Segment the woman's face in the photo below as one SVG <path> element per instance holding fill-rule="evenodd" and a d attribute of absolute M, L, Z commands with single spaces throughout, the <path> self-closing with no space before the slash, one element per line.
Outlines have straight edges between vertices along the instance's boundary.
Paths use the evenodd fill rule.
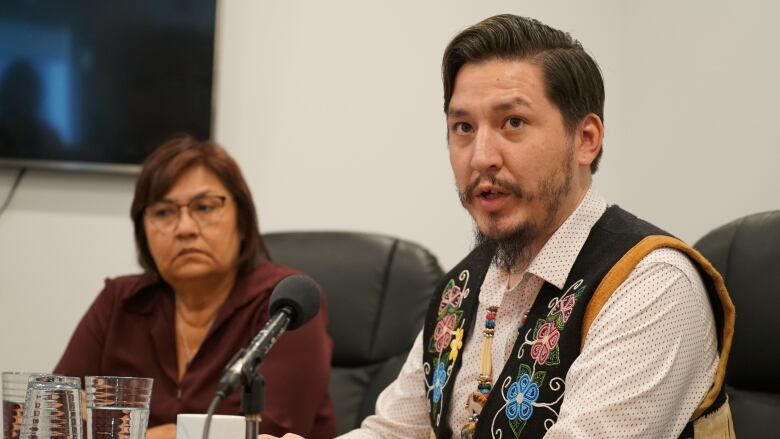
<path fill-rule="evenodd" d="M 170 284 L 207 277 L 234 274 L 242 237 L 237 226 L 237 211 L 232 197 L 220 180 L 204 166 L 196 166 L 184 173 L 163 198 L 146 209 L 144 217 L 144 225 L 150 251 L 162 278 Z"/>

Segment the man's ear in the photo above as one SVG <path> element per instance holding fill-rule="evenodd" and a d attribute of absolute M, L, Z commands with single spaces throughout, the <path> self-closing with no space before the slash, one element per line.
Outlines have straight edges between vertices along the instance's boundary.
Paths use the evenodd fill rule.
<path fill-rule="evenodd" d="M 604 133 L 604 127 L 600 118 L 593 113 L 590 113 L 579 123 L 576 134 L 575 143 L 575 151 L 577 163 L 581 166 L 589 166 L 596 158 L 601 150 Z"/>

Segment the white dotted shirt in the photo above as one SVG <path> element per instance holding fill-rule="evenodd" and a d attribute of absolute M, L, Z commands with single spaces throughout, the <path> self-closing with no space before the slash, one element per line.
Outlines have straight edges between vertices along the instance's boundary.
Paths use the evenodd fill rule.
<path fill-rule="evenodd" d="M 701 278 L 688 258 L 676 250 L 660 248 L 646 256 L 607 302 L 591 326 L 581 353 L 572 364 L 565 378 L 566 388 L 558 420 L 546 433 L 545 438 L 676 438 L 710 388 L 719 360 L 713 314 Z M 491 265 L 481 286 L 477 322 L 482 321 L 488 306 L 499 306 L 492 356 L 494 378 L 498 376 L 514 344 L 520 319 L 527 312 L 545 281 L 561 289 L 592 227 L 608 207 L 606 201 L 591 188 L 577 208 L 553 235 L 514 285 L 508 288 L 507 273 Z M 379 395 L 375 415 L 366 418 L 359 429 L 342 436 L 349 439 L 372 438 L 429 438 L 430 428 L 422 363 L 423 345 L 421 331 L 398 377 Z M 482 339 L 481 328 L 475 325 L 474 332 L 462 350 L 462 366 L 454 384 L 448 421 L 456 437 L 467 418 L 464 401 L 476 389 Z"/>

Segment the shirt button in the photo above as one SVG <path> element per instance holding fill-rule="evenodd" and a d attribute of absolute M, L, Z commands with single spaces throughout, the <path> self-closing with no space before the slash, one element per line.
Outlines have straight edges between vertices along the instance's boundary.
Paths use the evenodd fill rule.
<path fill-rule="evenodd" d="M 176 397 L 177 399 L 181 399 L 181 388 L 177 388 L 177 392 Z"/>

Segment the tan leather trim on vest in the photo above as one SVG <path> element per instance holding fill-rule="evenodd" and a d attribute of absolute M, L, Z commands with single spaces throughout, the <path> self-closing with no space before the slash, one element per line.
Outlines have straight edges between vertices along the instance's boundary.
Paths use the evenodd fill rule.
<path fill-rule="evenodd" d="M 654 250 L 661 248 L 671 248 L 681 251 L 698 264 L 712 279 L 723 309 L 723 323 L 720 358 L 713 384 L 704 399 L 693 413 L 691 420 L 697 419 L 714 402 L 722 387 L 734 330 L 735 311 L 721 275 L 717 271 L 699 252 L 676 238 L 665 236 L 648 236 L 642 240 L 624 255 L 609 271 L 597 288 L 586 308 L 583 320 L 581 336 L 581 349 L 584 345 L 589 328 L 607 301 L 618 287 L 623 283 L 639 262 L 643 258 Z"/>
<path fill-rule="evenodd" d="M 699 418 L 693 422 L 694 435 L 693 438 L 698 439 L 732 439 L 736 437 L 733 425 L 732 417 L 728 399 L 721 407 L 713 412 Z"/>

